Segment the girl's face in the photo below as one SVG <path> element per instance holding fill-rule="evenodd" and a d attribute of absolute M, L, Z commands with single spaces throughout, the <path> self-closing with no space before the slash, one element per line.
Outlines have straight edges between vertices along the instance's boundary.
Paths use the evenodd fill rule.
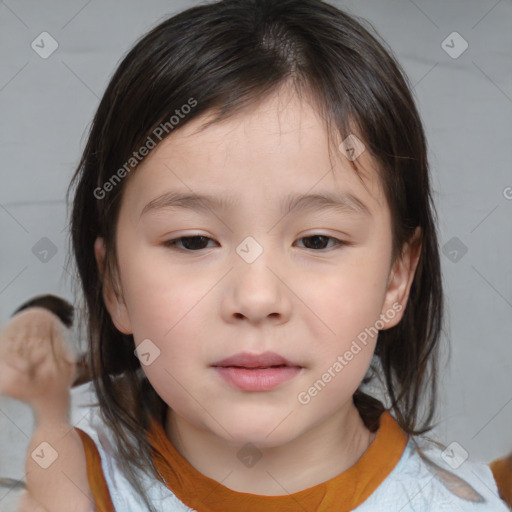
<path fill-rule="evenodd" d="M 107 281 L 105 291 L 106 304 L 118 330 L 134 336 L 144 372 L 176 420 L 232 443 L 251 442 L 260 446 L 278 446 L 353 408 L 351 398 L 367 372 L 376 342 L 375 331 L 396 325 L 402 316 L 419 253 L 407 246 L 401 259 L 391 264 L 392 235 L 390 213 L 376 170 L 367 150 L 356 159 L 364 167 L 363 186 L 343 151 L 330 160 L 324 124 L 310 105 L 285 89 L 254 108 L 198 133 L 193 133 L 207 117 L 199 118 L 175 132 L 151 152 L 126 183 L 116 231 L 121 297 L 116 297 Z M 258 356 L 270 352 L 287 360 L 243 358 L 221 362 L 241 354 Z M 99 262 L 105 251 L 100 238 L 95 249 Z M 288 365 L 264 370 L 253 366 L 270 366 L 284 362 Z M 176 202 L 177 194 L 193 197 Z"/>

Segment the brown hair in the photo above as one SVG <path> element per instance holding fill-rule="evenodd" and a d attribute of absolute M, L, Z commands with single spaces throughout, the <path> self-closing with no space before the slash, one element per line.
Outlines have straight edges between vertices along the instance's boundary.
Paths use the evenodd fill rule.
<path fill-rule="evenodd" d="M 74 307 L 68 302 L 60 297 L 50 294 L 46 294 L 44 295 L 36 296 L 24 303 L 16 309 L 12 315 L 13 316 L 22 311 L 29 308 L 36 307 L 47 309 L 57 316 L 64 325 L 69 328 L 73 325 Z"/>
<path fill-rule="evenodd" d="M 385 405 L 363 392 L 364 385 L 375 375 L 382 381 L 391 408 L 404 432 L 418 434 L 431 430 L 436 401 L 437 348 L 442 326 L 443 299 L 440 264 L 424 130 L 405 73 L 371 25 L 320 0 L 225 0 L 188 9 L 164 21 L 142 38 L 124 58 L 111 79 L 95 115 L 83 155 L 69 190 L 75 187 L 71 224 L 72 247 L 83 289 L 88 332 L 90 363 L 103 416 L 114 432 L 128 478 L 144 498 L 134 468 L 145 469 L 158 477 L 145 434 L 150 418 L 164 419 L 166 406 L 146 380 L 134 352 L 134 337 L 120 333 L 114 326 L 103 302 L 101 277 L 94 257 L 94 241 L 99 235 L 106 240 L 106 271 L 116 277 L 116 225 L 123 188 L 129 176 L 110 189 L 106 197 L 98 198 L 96 191 L 120 177 L 119 170 L 162 124 L 167 123 L 170 133 L 169 119 L 192 99 L 197 104 L 175 129 L 210 111 L 218 113 L 212 123 L 224 119 L 277 91 L 284 83 L 291 82 L 301 94 L 310 94 L 332 133 L 334 127 L 344 140 L 355 129 L 379 167 L 380 176 L 392 216 L 394 257 L 398 256 L 403 245 L 410 240 L 417 226 L 421 229 L 422 245 L 418 266 L 402 321 L 395 327 L 380 332 L 372 368 L 353 399 L 369 429 L 375 430 Z"/>

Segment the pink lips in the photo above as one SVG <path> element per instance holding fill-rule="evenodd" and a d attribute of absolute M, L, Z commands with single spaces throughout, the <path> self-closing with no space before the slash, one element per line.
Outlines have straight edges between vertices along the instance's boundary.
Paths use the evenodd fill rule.
<path fill-rule="evenodd" d="M 300 366 L 290 362 L 278 354 L 271 352 L 267 352 L 257 355 L 243 352 L 217 362 L 212 365 L 219 374 L 223 378 L 230 384 L 244 391 L 265 391 L 270 390 L 289 380 L 298 374 L 302 370 Z"/>

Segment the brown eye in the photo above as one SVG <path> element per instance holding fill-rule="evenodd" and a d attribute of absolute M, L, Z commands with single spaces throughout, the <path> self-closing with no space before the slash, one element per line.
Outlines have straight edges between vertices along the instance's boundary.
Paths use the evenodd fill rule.
<path fill-rule="evenodd" d="M 167 241 L 163 244 L 167 247 L 176 248 L 179 250 L 183 250 L 191 252 L 196 252 L 205 249 L 207 244 L 208 240 L 213 240 L 207 237 L 197 235 L 199 236 L 194 236 L 182 237 L 175 239 Z M 181 242 L 182 247 L 178 247 Z"/>
<path fill-rule="evenodd" d="M 323 250 L 327 248 L 326 244 L 330 240 L 334 241 L 333 247 L 335 246 L 344 245 L 344 242 L 332 237 L 324 235 L 311 235 L 313 236 L 304 237 L 299 240 L 309 241 L 305 243 L 306 249 L 319 250 Z"/>
<path fill-rule="evenodd" d="M 208 241 L 213 241 L 211 238 L 199 235 L 193 236 L 181 237 L 164 242 L 163 246 L 186 252 L 198 252 L 207 248 L 208 248 Z M 347 245 L 346 243 L 335 238 L 325 235 L 314 235 L 298 239 L 305 241 L 304 245 L 306 249 L 320 251 L 339 246 Z M 329 246 L 329 242 L 333 243 Z"/>

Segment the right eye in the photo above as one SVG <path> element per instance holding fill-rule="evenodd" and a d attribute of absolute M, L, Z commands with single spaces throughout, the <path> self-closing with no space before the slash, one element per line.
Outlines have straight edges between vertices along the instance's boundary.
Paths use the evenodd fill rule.
<path fill-rule="evenodd" d="M 196 235 L 194 236 L 180 237 L 175 239 L 169 240 L 164 242 L 163 245 L 172 249 L 187 252 L 197 252 L 206 248 L 204 245 L 209 240 L 213 240 L 213 239 L 200 235 Z M 182 244 L 183 248 L 178 246 L 178 244 Z"/>

